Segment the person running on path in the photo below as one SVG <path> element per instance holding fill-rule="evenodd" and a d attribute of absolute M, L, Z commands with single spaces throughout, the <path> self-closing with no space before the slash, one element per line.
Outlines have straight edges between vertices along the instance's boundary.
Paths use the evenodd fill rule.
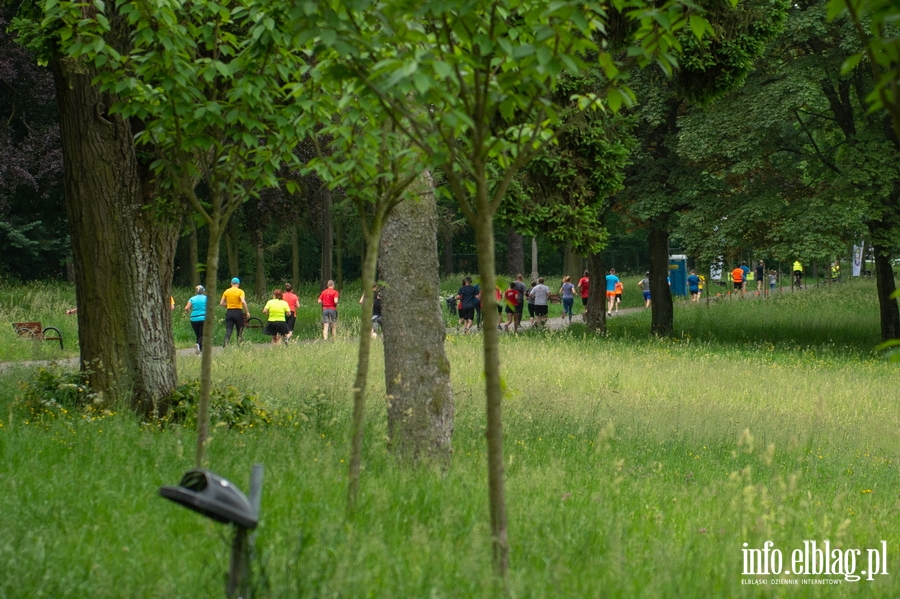
<path fill-rule="evenodd" d="M 458 291 L 456 298 L 460 301 L 459 318 L 460 316 L 459 325 L 464 325 L 463 334 L 467 334 L 472 326 L 476 307 L 480 302 L 478 289 L 471 285 L 471 277 L 466 276 L 463 280 L 462 285 Z"/>
<path fill-rule="evenodd" d="M 514 315 L 515 321 L 515 332 L 520 327 L 526 298 L 526 287 L 523 281 L 523 274 L 517 274 L 514 284 L 518 295 L 516 307 L 516 311 Z"/>
<path fill-rule="evenodd" d="M 687 278 L 687 282 L 691 298 L 691 302 L 699 302 L 700 296 L 700 277 L 697 275 L 695 270 L 691 270 L 690 274 Z"/>
<path fill-rule="evenodd" d="M 645 309 L 649 308 L 651 304 L 650 285 L 649 276 L 650 278 L 650 273 L 646 272 L 644 277 L 639 283 L 645 303 Z"/>
<path fill-rule="evenodd" d="M 333 340 L 336 336 L 336 324 L 338 316 L 337 307 L 340 293 L 334 289 L 334 280 L 328 280 L 326 289 L 322 291 L 317 301 L 322 307 L 323 339 L 327 341 L 330 329 Z"/>
<path fill-rule="evenodd" d="M 573 313 L 575 286 L 572 284 L 570 276 L 564 277 L 562 285 L 560 289 L 560 293 L 563 310 L 563 318 L 568 317 L 568 323 L 571 324 Z"/>
<path fill-rule="evenodd" d="M 377 337 L 376 329 L 383 326 L 381 298 L 381 292 L 377 284 L 373 288 L 373 314 L 371 320 L 372 329 L 371 331 L 371 335 L 373 339 Z M 360 297 L 359 303 L 361 306 L 364 302 L 365 294 Z"/>
<path fill-rule="evenodd" d="M 616 297 L 616 283 L 620 282 L 620 279 L 616 276 L 614 268 L 611 268 L 605 278 L 606 282 L 607 312 L 608 316 L 612 317 L 612 312 Z"/>
<path fill-rule="evenodd" d="M 273 344 L 277 345 L 281 343 L 281 339 L 285 337 L 288 333 L 287 319 L 291 311 L 288 302 L 283 300 L 283 291 L 276 288 L 273 292 L 273 298 L 268 301 L 263 310 L 263 314 L 268 315 L 268 320 L 264 330 L 265 334 L 271 336 Z"/>
<path fill-rule="evenodd" d="M 580 295 L 583 307 L 586 314 L 589 296 L 590 284 L 589 271 L 585 270 L 581 279 L 580 279 L 576 288 Z"/>
<path fill-rule="evenodd" d="M 764 291 L 765 265 L 763 260 L 759 260 L 755 268 L 755 276 L 757 284 L 757 295 Z"/>
<path fill-rule="evenodd" d="M 206 318 L 207 299 L 205 287 L 199 284 L 195 289 L 195 295 L 190 298 L 185 305 L 184 310 L 189 316 L 192 328 L 195 334 L 196 340 L 195 348 L 198 355 L 202 350 L 202 336 L 204 323 Z"/>
<path fill-rule="evenodd" d="M 771 270 L 768 276 L 769 278 L 769 285 L 770 293 L 774 293 L 776 288 L 777 276 L 777 270 Z"/>
<path fill-rule="evenodd" d="M 616 297 L 615 302 L 615 307 L 614 312 L 618 312 L 619 307 L 621 303 L 623 291 L 624 291 L 624 286 L 621 280 L 615 284 Z"/>
<path fill-rule="evenodd" d="M 535 304 L 534 297 L 531 293 L 533 289 L 537 286 L 537 280 L 532 280 L 526 293 L 527 309 L 528 307 L 530 325 L 533 327 L 535 322 L 535 318 L 536 314 L 535 309 Z"/>
<path fill-rule="evenodd" d="M 799 289 L 802 289 L 803 268 L 802 264 L 799 260 L 795 260 L 793 264 L 793 268 L 794 282 Z"/>
<path fill-rule="evenodd" d="M 550 293 L 550 289 L 544 283 L 544 277 L 539 277 L 537 285 L 531 289 L 529 296 L 534 299 L 534 312 L 537 325 L 545 326 L 548 315 L 548 305 Z"/>
<path fill-rule="evenodd" d="M 517 287 L 516 280 L 510 283 L 509 288 L 504 294 L 505 311 L 507 319 L 504 327 L 508 333 L 510 324 L 512 324 L 514 333 L 517 333 L 518 327 L 518 319 L 522 313 L 519 307 L 521 303 L 521 297 Z"/>
<path fill-rule="evenodd" d="M 744 270 L 740 266 L 736 266 L 732 271 L 731 275 L 732 275 L 733 284 L 735 293 L 740 291 L 743 296 L 743 292 Z"/>
<path fill-rule="evenodd" d="M 227 346 L 230 340 L 233 330 L 236 329 L 237 339 L 242 341 L 242 332 L 244 327 L 245 317 L 249 317 L 250 313 L 245 297 L 244 291 L 239 288 L 240 282 L 239 278 L 235 277 L 231 279 L 231 287 L 223 292 L 219 305 L 226 307 L 226 314 L 225 318 L 226 330 L 224 342 L 223 346 Z"/>
<path fill-rule="evenodd" d="M 282 295 L 282 299 L 290 306 L 290 313 L 286 320 L 288 331 L 285 340 L 290 340 L 293 334 L 297 313 L 300 303 L 299 297 L 292 292 L 292 285 L 289 283 L 285 283 L 285 290 Z"/>

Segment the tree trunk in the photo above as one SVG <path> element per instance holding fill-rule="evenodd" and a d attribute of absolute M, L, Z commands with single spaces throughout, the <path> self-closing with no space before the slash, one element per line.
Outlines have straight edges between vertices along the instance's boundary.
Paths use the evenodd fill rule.
<path fill-rule="evenodd" d="M 134 133 L 129 122 L 107 111 L 117 99 L 98 92 L 91 82 L 96 72 L 79 63 L 56 59 L 51 62 L 58 99 L 64 161 L 66 208 L 72 243 L 77 299 L 81 364 L 93 388 L 103 392 L 107 406 L 125 398 L 137 414 L 145 418 L 167 411 L 163 400 L 171 394 L 176 384 L 175 354 L 169 301 L 178 233 L 175 223 L 162 223 L 148 207 L 154 202 L 150 170 L 138 162 L 133 143 Z"/>
<path fill-rule="evenodd" d="M 506 268 L 507 274 L 513 277 L 519 274 L 523 274 L 525 270 L 524 255 L 524 241 L 523 236 L 510 227 L 507 231 L 507 261 Z"/>
<path fill-rule="evenodd" d="M 453 233 L 448 229 L 443 232 L 443 266 L 444 274 L 448 275 L 454 272 L 453 264 Z"/>
<path fill-rule="evenodd" d="M 531 250 L 531 276 L 532 280 L 535 280 L 539 277 L 538 272 L 538 248 L 537 241 L 536 237 L 532 237 Z"/>
<path fill-rule="evenodd" d="M 299 225 L 295 224 L 291 226 L 292 267 L 292 287 L 295 291 L 295 293 L 299 293 L 300 277 L 300 257 L 299 234 Z"/>
<path fill-rule="evenodd" d="M 651 228 L 648 236 L 651 303 L 651 333 L 660 336 L 666 336 L 671 335 L 674 329 L 674 313 L 672 296 L 667 279 L 669 275 L 668 248 L 669 234 L 668 230 L 657 228 Z"/>
<path fill-rule="evenodd" d="M 329 189 L 325 188 L 322 190 L 323 198 L 323 224 L 321 250 L 321 265 L 320 269 L 321 289 L 325 289 L 327 285 L 327 281 L 332 279 L 332 255 L 333 239 L 332 216 L 332 195 Z"/>
<path fill-rule="evenodd" d="M 225 239 L 226 251 L 228 264 L 229 278 L 240 277 L 239 258 L 239 238 L 233 223 L 226 228 Z"/>
<path fill-rule="evenodd" d="M 344 280 L 343 273 L 344 236 L 343 223 L 343 214 L 339 214 L 335 224 L 335 273 L 336 287 L 343 290 L 343 284 Z"/>
<path fill-rule="evenodd" d="M 606 305 L 604 271 L 601 253 L 589 255 L 588 262 L 588 270 L 590 274 L 589 293 L 585 319 L 588 329 L 601 334 L 606 334 Z"/>
<path fill-rule="evenodd" d="M 265 252 L 263 232 L 262 229 L 258 229 L 254 231 L 255 261 L 254 292 L 257 298 L 264 298 L 268 297 L 265 267 Z"/>
<path fill-rule="evenodd" d="M 200 283 L 201 279 L 199 263 L 199 254 L 198 233 L 196 225 L 193 218 L 189 218 L 190 225 L 189 242 L 189 269 L 190 283 L 192 288 L 196 288 Z"/>
<path fill-rule="evenodd" d="M 896 289 L 896 284 L 889 251 L 881 245 L 873 244 L 877 290 L 879 302 L 881 336 L 883 341 L 900 338 L 900 312 L 897 301 L 891 297 Z"/>
<path fill-rule="evenodd" d="M 437 212 L 430 174 L 426 171 L 410 188 L 420 200 L 402 202 L 393 210 L 384 227 L 379 260 L 380 277 L 385 283 L 382 302 L 389 447 L 391 451 L 405 461 L 436 460 L 444 464 L 449 464 L 454 417 L 454 405 L 450 381 L 450 366 L 444 351 L 445 328 L 441 312 L 437 249 Z"/>

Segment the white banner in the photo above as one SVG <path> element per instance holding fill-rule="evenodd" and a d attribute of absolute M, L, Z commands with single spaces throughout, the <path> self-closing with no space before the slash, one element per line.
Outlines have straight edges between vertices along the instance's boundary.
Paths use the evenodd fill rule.
<path fill-rule="evenodd" d="M 857 277 L 861 275 L 863 255 L 864 253 L 864 242 L 859 245 L 854 245 L 853 250 L 853 255 L 852 276 Z"/>

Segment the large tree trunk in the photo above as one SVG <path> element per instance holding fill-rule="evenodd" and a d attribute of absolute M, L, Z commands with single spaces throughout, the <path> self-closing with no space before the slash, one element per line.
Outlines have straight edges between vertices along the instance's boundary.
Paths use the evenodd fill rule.
<path fill-rule="evenodd" d="M 257 298 L 268 298 L 265 266 L 265 250 L 263 233 L 262 229 L 257 229 L 254 233 L 255 265 L 254 292 Z"/>
<path fill-rule="evenodd" d="M 604 271 L 601 254 L 599 252 L 588 257 L 588 269 L 590 276 L 588 301 L 585 318 L 586 326 L 591 330 L 601 334 L 606 334 L 606 305 Z"/>
<path fill-rule="evenodd" d="M 668 247 L 669 235 L 668 230 L 654 227 L 650 229 L 648 238 L 650 267 L 651 315 L 651 332 L 656 335 L 667 336 L 673 332 L 674 322 L 674 313 L 672 296 L 667 279 L 669 271 Z"/>
<path fill-rule="evenodd" d="M 882 246 L 874 244 L 873 248 L 875 264 L 875 270 L 880 313 L 881 335 L 883 341 L 900 338 L 900 312 L 897 301 L 890 296 L 897 290 L 889 251 Z"/>
<path fill-rule="evenodd" d="M 167 406 L 161 401 L 173 392 L 176 382 L 175 354 L 169 301 L 178 228 L 174 224 L 157 221 L 152 210 L 145 209 L 153 202 L 150 171 L 136 159 L 133 141 L 134 133 L 128 121 L 107 112 L 115 99 L 99 92 L 90 82 L 97 73 L 81 64 L 59 59 L 51 61 L 59 107 L 64 162 L 66 205 L 75 269 L 81 363 L 93 388 L 103 392 L 107 404 L 126 399 L 142 418 L 165 412 Z"/>
<path fill-rule="evenodd" d="M 322 190 L 323 198 L 322 204 L 323 216 L 323 224 L 321 250 L 321 265 L 320 269 L 321 289 L 325 289 L 327 285 L 327 281 L 332 279 L 332 257 L 333 239 L 332 214 L 332 195 L 329 189 L 325 188 Z"/>
<path fill-rule="evenodd" d="M 419 201 L 404 201 L 394 209 L 384 228 L 379 259 L 380 278 L 385 282 L 382 305 L 384 324 L 384 346 L 389 445 L 394 454 L 413 462 L 426 458 L 448 463 L 451 455 L 451 437 L 453 429 L 454 405 L 450 382 L 450 366 L 444 351 L 445 328 L 441 312 L 436 238 L 437 234 L 436 204 L 430 175 L 426 172 L 410 189 L 419 196 Z"/>
<path fill-rule="evenodd" d="M 525 267 L 524 256 L 524 241 L 523 236 L 510 227 L 507 231 L 507 241 L 506 268 L 507 274 L 513 277 L 519 274 L 524 274 Z"/>
<path fill-rule="evenodd" d="M 225 235 L 226 254 L 228 263 L 228 278 L 240 277 L 239 256 L 239 240 L 236 228 L 232 219 L 232 223 L 227 227 Z"/>

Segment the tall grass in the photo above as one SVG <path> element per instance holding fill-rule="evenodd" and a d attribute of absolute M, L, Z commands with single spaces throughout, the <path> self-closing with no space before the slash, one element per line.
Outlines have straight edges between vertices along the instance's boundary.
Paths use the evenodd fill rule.
<path fill-rule="evenodd" d="M 657 341 L 637 333 L 643 314 L 611 320 L 609 337 L 595 338 L 579 329 L 502 338 L 502 364 L 507 392 L 504 417 L 512 568 L 508 592 L 513 597 L 773 597 L 896 596 L 900 593 L 896 556 L 900 553 L 898 474 L 900 413 L 896 391 L 896 368 L 870 352 L 875 305 L 862 287 L 783 298 L 771 303 L 747 301 L 683 307 L 675 315 L 686 331 L 673 340 Z M 245 345 L 215 355 L 215 379 L 256 391 L 273 414 L 273 425 L 243 432 L 214 427 L 209 452 L 212 469 L 245 488 L 252 463 L 266 465 L 262 519 L 257 538 L 258 597 L 500 597 L 490 569 L 480 339 L 452 336 L 447 341 L 456 407 L 453 461 L 448 471 L 412 470 L 395 463 L 387 451 L 382 354 L 376 343 L 367 424 L 361 503 L 357 518 L 346 523 L 343 511 L 355 346 L 348 338 L 279 348 Z M 228 529 L 157 497 L 158 486 L 175 483 L 192 464 L 193 430 L 143 426 L 127 413 L 27 422 L 13 404 L 17 381 L 29 375 L 24 369 L 0 377 L 0 597 L 221 597 L 228 556 Z M 805 540 L 828 541 L 843 548 L 877 548 L 887 540 L 890 575 L 832 586 L 742 586 L 742 543 L 759 549 L 769 539 L 788 555 Z M 196 377 L 199 361 L 193 356 L 179 359 L 179 374 L 186 379 Z M 826 314 L 868 313 L 855 325 Z M 858 326 L 869 332 L 842 339 Z"/>

